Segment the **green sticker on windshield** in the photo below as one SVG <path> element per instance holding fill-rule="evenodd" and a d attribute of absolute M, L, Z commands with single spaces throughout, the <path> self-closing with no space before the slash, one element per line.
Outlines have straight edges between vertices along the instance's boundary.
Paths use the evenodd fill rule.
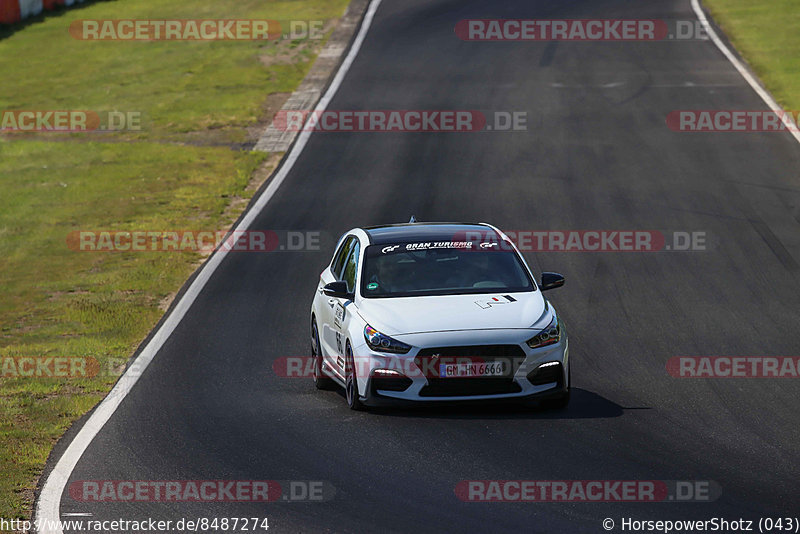
<path fill-rule="evenodd" d="M 367 285 L 367 289 L 370 290 L 374 290 L 378 288 L 378 283 L 372 282 Z"/>

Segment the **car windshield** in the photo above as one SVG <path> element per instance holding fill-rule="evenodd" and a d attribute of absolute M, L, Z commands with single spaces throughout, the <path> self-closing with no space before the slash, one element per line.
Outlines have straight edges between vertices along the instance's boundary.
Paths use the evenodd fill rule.
<path fill-rule="evenodd" d="M 535 286 L 516 252 L 510 249 L 486 249 L 469 242 L 425 242 L 372 245 L 366 248 L 361 284 L 361 294 L 367 298 L 492 293 L 500 291 L 509 292 L 534 291 Z"/>

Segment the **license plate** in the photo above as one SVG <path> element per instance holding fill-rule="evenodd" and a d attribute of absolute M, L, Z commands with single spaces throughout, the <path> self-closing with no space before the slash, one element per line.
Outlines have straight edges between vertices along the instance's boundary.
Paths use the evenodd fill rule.
<path fill-rule="evenodd" d="M 505 362 L 486 362 L 484 363 L 466 363 L 440 364 L 440 378 L 475 377 L 489 377 L 506 376 Z"/>

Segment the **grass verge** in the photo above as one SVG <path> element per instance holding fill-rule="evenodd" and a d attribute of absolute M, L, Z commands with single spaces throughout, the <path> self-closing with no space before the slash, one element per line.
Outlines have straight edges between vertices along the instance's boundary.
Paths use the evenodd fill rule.
<path fill-rule="evenodd" d="M 152 19 L 247 18 L 324 21 L 325 37 L 346 8 L 347 0 L 313 0 L 220 2 L 216 0 L 124 0 L 94 3 L 44 16 L 11 32 L 0 32 L 0 110 L 79 110 L 136 112 L 141 115 L 142 129 L 111 133 L 49 134 L 0 133 L 0 429 L 0 519 L 29 518 L 35 484 L 54 443 L 74 421 L 94 406 L 115 382 L 125 362 L 166 309 L 170 299 L 203 258 L 196 252 L 76 252 L 67 246 L 66 237 L 73 230 L 221 230 L 230 226 L 259 184 L 253 175 L 265 176 L 281 155 L 255 154 L 244 149 L 304 77 L 325 40 L 161 42 L 82 41 L 71 38 L 67 27 L 77 19 Z M 21 377 L 12 357 L 80 357 L 98 360 L 100 372 L 90 378 Z"/>
<path fill-rule="evenodd" d="M 767 0 L 760 2 L 749 0 L 701 0 L 714 19 L 740 53 L 747 61 L 766 87 L 785 110 L 800 110 L 800 34 L 796 30 L 800 25 L 800 13 L 796 0 Z"/>

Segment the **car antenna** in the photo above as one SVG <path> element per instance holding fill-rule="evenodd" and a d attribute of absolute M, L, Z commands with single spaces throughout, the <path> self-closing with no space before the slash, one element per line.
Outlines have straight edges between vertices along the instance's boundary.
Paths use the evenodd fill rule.
<path fill-rule="evenodd" d="M 417 221 L 416 217 L 413 215 L 412 215 L 409 221 L 409 223 L 416 223 Z"/>

